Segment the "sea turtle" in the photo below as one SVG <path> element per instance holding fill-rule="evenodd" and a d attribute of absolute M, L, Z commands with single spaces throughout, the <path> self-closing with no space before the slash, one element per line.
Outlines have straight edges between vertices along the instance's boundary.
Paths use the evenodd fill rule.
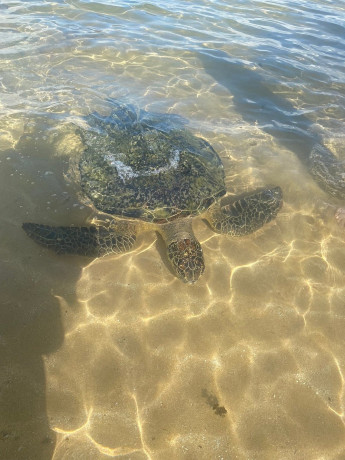
<path fill-rule="evenodd" d="M 311 149 L 308 161 L 309 170 L 311 174 L 321 187 L 324 190 L 334 197 L 344 201 L 345 195 L 345 164 L 344 160 L 338 159 L 327 147 L 315 141 Z M 339 207 L 329 203 L 323 203 L 327 209 L 333 210 L 336 221 L 341 227 L 345 228 L 345 206 Z"/>
<path fill-rule="evenodd" d="M 177 277 L 188 283 L 194 283 L 204 271 L 205 265 L 201 246 L 193 233 L 192 222 L 194 216 L 201 214 L 215 232 L 236 236 L 252 233 L 277 216 L 282 202 L 282 192 L 280 187 L 267 187 L 231 200 L 225 204 L 221 198 L 226 194 L 223 165 L 217 153 L 207 141 L 194 135 L 169 114 L 153 114 L 127 106 L 118 105 L 109 117 L 94 113 L 85 117 L 87 127 L 78 127 L 85 148 L 78 159 L 76 170 L 82 196 L 104 217 L 99 224 L 82 227 L 56 227 L 32 223 L 23 223 L 23 229 L 36 242 L 61 254 L 69 253 L 95 257 L 128 251 L 132 248 L 139 232 L 149 229 L 160 233 L 166 245 L 167 256 Z"/>

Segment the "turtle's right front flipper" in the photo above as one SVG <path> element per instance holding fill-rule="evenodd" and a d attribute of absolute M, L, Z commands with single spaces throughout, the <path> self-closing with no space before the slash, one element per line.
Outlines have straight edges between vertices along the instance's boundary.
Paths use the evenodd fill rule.
<path fill-rule="evenodd" d="M 272 187 L 259 191 L 255 191 L 248 195 L 238 199 L 230 204 L 221 207 L 218 202 L 210 208 L 205 217 L 215 232 L 234 236 L 243 236 L 254 232 L 273 219 L 277 216 L 278 212 L 282 205 L 282 190 L 278 187 Z"/>
<path fill-rule="evenodd" d="M 107 227 L 100 226 L 80 227 L 56 227 L 32 223 L 25 223 L 21 226 L 27 234 L 37 243 L 45 247 L 53 250 L 59 254 L 75 254 L 93 257 L 99 257 L 108 254 L 125 252 L 131 249 L 135 242 L 136 238 L 136 225 L 131 223 L 123 222 L 113 222 Z"/>

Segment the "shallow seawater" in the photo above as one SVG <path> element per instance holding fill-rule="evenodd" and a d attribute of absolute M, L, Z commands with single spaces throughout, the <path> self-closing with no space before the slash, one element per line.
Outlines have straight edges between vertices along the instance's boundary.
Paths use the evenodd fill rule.
<path fill-rule="evenodd" d="M 326 193 L 308 172 L 308 154 L 313 143 L 323 145 L 341 161 L 345 159 L 345 10 L 343 1 L 245 1 L 199 0 L 162 2 L 133 0 L 114 2 L 108 0 L 2 1 L 0 5 L 0 295 L 0 458 L 5 460 L 90 459 L 307 459 L 339 460 L 345 458 L 344 378 L 345 372 L 345 232 L 335 221 L 334 212 L 344 203 Z M 270 184 L 282 186 L 285 201 L 277 219 L 253 235 L 234 239 L 213 233 L 202 219 L 195 219 L 194 231 L 204 249 L 206 272 L 196 284 L 187 286 L 173 276 L 166 262 L 162 240 L 153 232 L 142 234 L 132 252 L 92 260 L 77 256 L 58 256 L 34 244 L 20 228 L 24 221 L 55 225 L 87 225 L 96 214 L 78 200 L 78 187 L 66 178 L 71 158 L 81 147 L 72 122 L 95 111 L 107 116 L 117 100 L 149 111 L 180 115 L 193 133 L 210 141 L 224 163 L 228 192 L 237 194 Z"/>

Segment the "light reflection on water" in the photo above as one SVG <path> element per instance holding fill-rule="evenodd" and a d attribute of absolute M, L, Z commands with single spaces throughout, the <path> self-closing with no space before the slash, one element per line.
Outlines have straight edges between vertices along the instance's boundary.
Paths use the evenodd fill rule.
<path fill-rule="evenodd" d="M 345 454 L 344 403 L 344 232 L 334 221 L 334 212 L 343 203 L 324 192 L 308 173 L 307 157 L 314 143 L 321 143 L 334 155 L 344 160 L 344 25 L 345 13 L 341 2 L 230 2 L 220 1 L 185 2 L 97 1 L 62 0 L 57 2 L 9 1 L 0 4 L 0 66 L 1 314 L 0 332 L 1 366 L 0 457 L 5 459 L 138 458 L 342 459 Z M 234 239 L 215 234 L 198 218 L 193 229 L 203 247 L 207 267 L 204 276 L 194 286 L 186 286 L 173 277 L 164 260 L 162 242 L 154 232 L 142 234 L 132 252 L 91 261 L 80 257 L 58 257 L 34 245 L 21 230 L 21 223 L 27 220 L 55 225 L 84 224 L 95 216 L 92 210 L 78 201 L 78 188 L 64 177 L 69 160 L 81 148 L 69 121 L 92 112 L 110 113 L 111 99 L 132 102 L 149 111 L 177 114 L 189 121 L 189 128 L 209 141 L 219 153 L 225 166 L 227 189 L 236 194 L 270 183 L 282 186 L 285 203 L 276 221 L 249 237 Z"/>

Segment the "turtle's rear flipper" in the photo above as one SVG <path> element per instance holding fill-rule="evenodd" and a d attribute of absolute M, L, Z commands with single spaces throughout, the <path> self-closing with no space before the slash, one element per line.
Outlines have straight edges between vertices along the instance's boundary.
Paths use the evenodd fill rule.
<path fill-rule="evenodd" d="M 221 206 L 217 203 L 209 209 L 206 218 L 215 232 L 227 234 L 233 236 L 240 236 L 249 234 L 257 230 L 275 218 L 282 204 L 282 192 L 280 187 L 272 187 L 249 194 L 226 206 Z"/>
<path fill-rule="evenodd" d="M 81 227 L 56 227 L 32 223 L 23 223 L 22 227 L 27 234 L 36 242 L 41 245 L 54 251 L 59 254 L 75 254 L 93 257 L 97 257 L 108 254 L 124 252 L 130 250 L 135 242 L 136 238 L 136 230 L 135 225 L 124 222 L 115 222 L 106 227 L 99 226 Z"/>

